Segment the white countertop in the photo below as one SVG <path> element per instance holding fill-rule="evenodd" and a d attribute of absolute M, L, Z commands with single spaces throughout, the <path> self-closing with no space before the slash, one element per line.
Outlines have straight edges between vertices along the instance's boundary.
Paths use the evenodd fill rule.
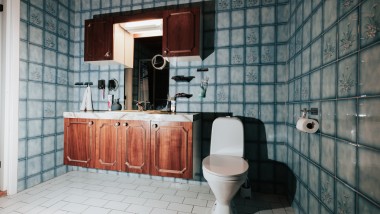
<path fill-rule="evenodd" d="M 63 115 L 64 118 L 72 118 L 95 119 L 101 119 L 124 120 L 135 120 L 158 121 L 181 122 L 192 122 L 200 119 L 200 113 L 168 113 L 164 112 L 164 113 L 157 111 L 144 111 L 140 112 L 140 111 L 127 110 L 125 111 L 98 111 L 64 112 Z"/>

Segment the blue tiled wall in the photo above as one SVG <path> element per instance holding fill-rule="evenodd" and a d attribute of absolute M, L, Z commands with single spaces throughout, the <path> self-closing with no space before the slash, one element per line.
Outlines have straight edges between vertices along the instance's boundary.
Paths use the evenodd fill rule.
<path fill-rule="evenodd" d="M 273 179 L 276 173 L 265 170 L 268 162 L 261 165 L 256 160 L 263 155 L 266 159 L 285 163 L 297 180 L 293 205 L 300 213 L 349 213 L 362 213 L 379 212 L 380 202 L 379 177 L 379 124 L 378 120 L 380 103 L 378 78 L 380 71 L 379 59 L 380 15 L 377 0 L 321 0 L 317 1 L 299 0 L 217 0 L 215 4 L 215 29 L 208 25 L 203 26 L 206 34 L 215 34 L 214 46 L 205 43 L 205 47 L 213 51 L 201 62 L 171 62 L 170 75 L 191 75 L 196 77 L 189 83 L 177 83 L 170 79 L 170 94 L 181 92 L 194 94 L 191 99 L 178 99 L 178 111 L 212 112 L 231 112 L 247 121 L 246 134 L 246 155 L 253 170 L 250 175 L 254 179 Z M 62 111 L 78 111 L 84 89 L 72 86 L 77 81 L 94 81 L 93 96 L 95 109 L 105 109 L 105 102 L 100 99 L 100 93 L 96 88 L 97 79 L 117 78 L 123 84 L 124 70 L 118 66 L 95 66 L 83 62 L 84 20 L 99 14 L 187 3 L 191 0 L 154 1 L 150 0 L 120 1 L 87 0 L 77 1 L 22 0 L 21 23 L 20 127 L 19 190 L 23 189 L 63 173 L 67 170 L 62 164 L 63 126 Z M 301 108 L 319 107 L 320 113 L 316 117 L 321 123 L 320 132 L 313 134 L 300 133 L 294 128 Z M 207 76 L 209 80 L 206 98 L 198 98 L 200 81 Z M 114 96 L 122 98 L 124 88 L 121 83 L 121 88 Z M 209 68 L 209 72 L 195 72 L 200 66 Z M 264 131 L 258 131 L 257 120 L 262 127 Z M 206 14 L 206 18 L 212 18 L 212 14 Z M 255 117 L 256 123 L 249 123 Z M 269 184 L 264 188 L 274 188 Z"/>
<path fill-rule="evenodd" d="M 68 104 L 70 88 L 70 83 L 72 80 L 71 69 L 69 65 L 71 37 L 70 32 L 70 5 L 68 1 L 36 1 L 21 1 L 20 44 L 20 69 L 19 130 L 19 144 L 18 189 L 19 191 L 37 184 L 62 174 L 66 172 L 66 168 L 63 164 L 63 112 L 68 110 Z"/>
<path fill-rule="evenodd" d="M 287 130 L 288 136 L 288 158 L 287 163 L 294 173 L 297 179 L 297 186 L 294 203 L 294 207 L 302 213 L 380 213 L 380 191 L 379 187 L 380 179 L 379 166 L 380 156 L 378 131 L 380 127 L 378 110 L 380 102 L 378 81 L 380 72 L 380 47 L 379 43 L 380 17 L 379 2 L 375 0 L 359 1 L 350 0 L 334 1 L 306 1 L 291 1 L 290 5 L 289 38 L 289 56 L 288 61 L 289 77 L 288 81 L 289 93 Z M 307 134 L 296 131 L 295 125 L 302 108 L 318 107 L 319 115 L 310 117 L 318 119 L 320 123 L 320 131 L 315 134 Z"/>

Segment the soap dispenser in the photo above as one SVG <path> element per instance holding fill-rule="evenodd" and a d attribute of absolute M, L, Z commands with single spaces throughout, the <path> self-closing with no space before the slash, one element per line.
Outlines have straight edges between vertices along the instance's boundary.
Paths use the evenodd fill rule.
<path fill-rule="evenodd" d="M 114 111 L 121 110 L 122 109 L 122 105 L 120 104 L 119 99 L 115 99 L 111 107 L 111 110 Z"/>

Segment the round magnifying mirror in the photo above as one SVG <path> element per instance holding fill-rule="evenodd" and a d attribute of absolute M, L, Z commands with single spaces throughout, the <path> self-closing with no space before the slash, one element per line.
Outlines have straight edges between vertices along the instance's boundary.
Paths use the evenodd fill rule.
<path fill-rule="evenodd" d="M 152 65 L 155 69 L 160 70 L 164 69 L 167 63 L 167 61 L 162 55 L 158 54 L 156 55 L 152 58 Z"/>

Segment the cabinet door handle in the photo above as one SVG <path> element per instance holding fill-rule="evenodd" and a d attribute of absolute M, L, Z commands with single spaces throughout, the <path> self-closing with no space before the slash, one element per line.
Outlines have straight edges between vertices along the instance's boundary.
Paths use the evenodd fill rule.
<path fill-rule="evenodd" d="M 94 124 L 94 123 L 95 122 L 92 121 L 88 122 L 88 126 L 89 124 L 90 126 Z"/>
<path fill-rule="evenodd" d="M 110 51 L 106 52 L 104 56 L 106 57 L 110 57 L 110 52 L 108 52 Z"/>
<path fill-rule="evenodd" d="M 122 124 L 124 125 L 122 126 L 128 126 L 128 123 L 126 122 Z"/>
<path fill-rule="evenodd" d="M 154 124 L 153 123 L 152 128 L 158 128 L 158 124 Z"/>
<path fill-rule="evenodd" d="M 166 51 L 165 49 L 163 53 L 166 55 L 168 53 L 167 49 Z"/>
<path fill-rule="evenodd" d="M 120 122 L 117 122 L 113 125 L 116 127 L 120 126 Z"/>
<path fill-rule="evenodd" d="M 87 27 L 91 27 L 91 23 L 87 25 Z"/>

